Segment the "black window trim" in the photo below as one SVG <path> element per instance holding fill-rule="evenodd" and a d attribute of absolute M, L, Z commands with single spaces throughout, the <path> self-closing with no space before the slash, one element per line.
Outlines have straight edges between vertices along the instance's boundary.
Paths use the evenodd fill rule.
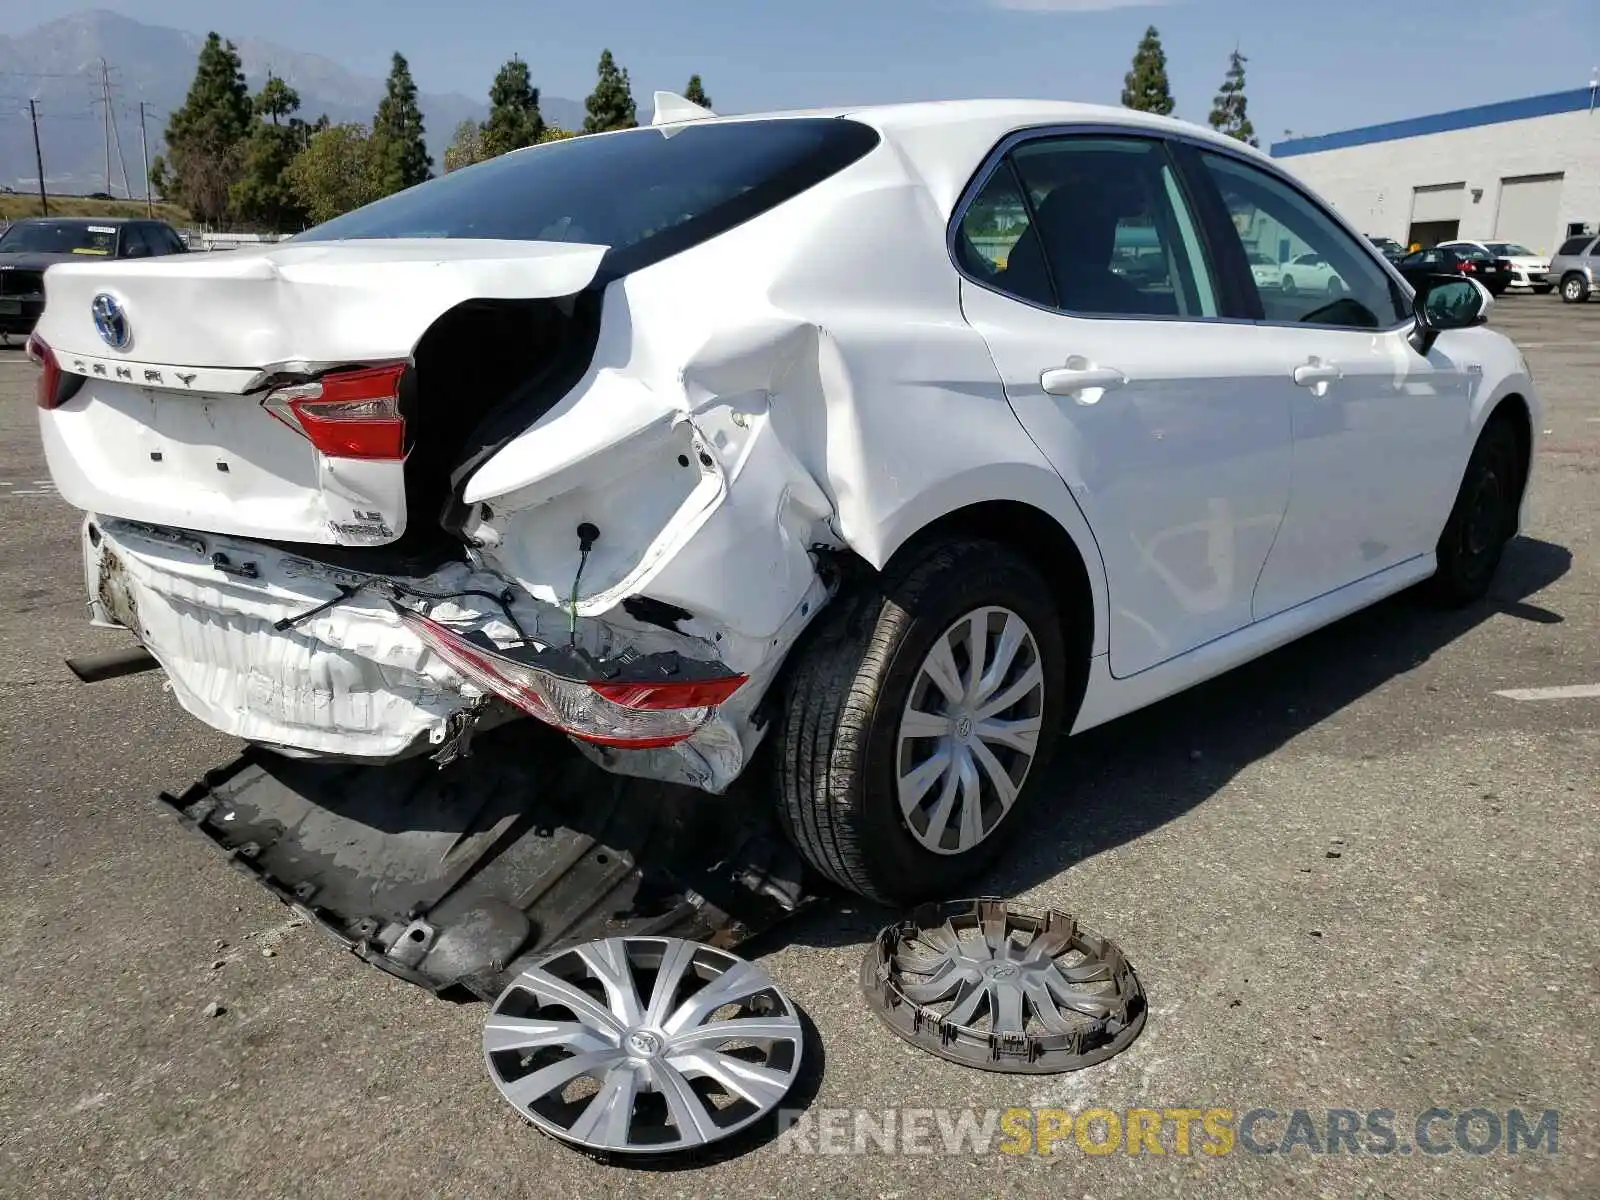
<path fill-rule="evenodd" d="M 1260 171 L 1289 188 L 1349 236 L 1407 301 L 1414 297 L 1414 288 L 1374 245 L 1292 176 L 1276 166 L 1207 139 L 1178 132 L 1166 132 L 1119 124 L 1083 123 L 1028 126 L 1010 132 L 988 151 L 960 194 L 947 226 L 946 248 L 951 264 L 961 278 L 1013 301 L 1056 315 L 1082 320 L 1112 320 L 1243 325 L 1384 335 L 1413 329 L 1416 317 L 1410 314 L 1393 324 L 1373 329 L 1319 323 L 1267 320 L 1245 255 L 1217 185 L 1199 157 L 1201 151 L 1229 158 Z M 1014 148 L 1030 140 L 1058 140 L 1067 137 L 1108 137 L 1163 142 L 1180 182 L 1180 188 L 1199 222 L 1202 241 L 1210 256 L 1214 284 L 1229 298 L 1222 312 L 1259 311 L 1262 316 L 1172 316 L 1156 314 L 1086 314 L 1046 307 L 995 287 L 963 270 L 957 252 L 957 239 L 967 211 Z M 1240 302 L 1241 269 L 1249 284 L 1242 294 L 1255 300 Z M 1216 224 L 1219 214 L 1227 219 L 1226 232 Z M 1032 207 L 1024 188 L 1023 199 Z"/>

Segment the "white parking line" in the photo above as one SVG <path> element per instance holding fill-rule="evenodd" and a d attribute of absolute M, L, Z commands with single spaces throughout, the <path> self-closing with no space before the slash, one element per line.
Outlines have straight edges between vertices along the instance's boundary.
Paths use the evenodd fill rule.
<path fill-rule="evenodd" d="M 1520 701 L 1531 701 L 1600 698 L 1600 684 L 1587 684 L 1535 688 L 1502 690 L 1494 693 L 1499 696 Z"/>

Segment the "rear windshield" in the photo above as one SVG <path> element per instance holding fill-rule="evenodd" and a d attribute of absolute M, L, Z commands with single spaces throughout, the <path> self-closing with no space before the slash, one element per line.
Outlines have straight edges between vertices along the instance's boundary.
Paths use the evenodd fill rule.
<path fill-rule="evenodd" d="M 114 256 L 117 236 L 115 226 L 86 224 L 74 222 L 31 221 L 14 225 L 0 237 L 0 252 L 49 253 L 71 253 L 94 257 Z"/>
<path fill-rule="evenodd" d="M 614 278 L 686 249 L 782 203 L 864 156 L 879 143 L 878 133 L 861 123 L 837 118 L 792 118 L 648 128 L 558 141 L 515 152 L 441 177 L 342 216 L 299 235 L 295 242 L 382 238 L 504 239 L 591 243 L 611 247 L 601 272 Z"/>

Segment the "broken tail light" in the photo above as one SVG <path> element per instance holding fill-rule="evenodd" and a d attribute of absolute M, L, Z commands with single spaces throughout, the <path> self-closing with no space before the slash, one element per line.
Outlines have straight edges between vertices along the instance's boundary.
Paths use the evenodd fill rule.
<path fill-rule="evenodd" d="M 399 383 L 408 366 L 402 363 L 332 373 L 314 381 L 277 388 L 268 394 L 263 403 L 268 412 L 286 425 L 307 437 L 318 450 L 331 457 L 373 460 L 391 460 L 404 458 L 405 422 L 399 407 Z"/>
<path fill-rule="evenodd" d="M 30 333 L 25 346 L 26 357 L 41 368 L 36 387 L 36 401 L 39 408 L 49 410 L 58 407 L 65 399 L 61 385 L 63 373 L 58 360 L 51 347 L 36 333 Z"/>
<path fill-rule="evenodd" d="M 576 679 L 511 658 L 475 643 L 443 625 L 397 604 L 394 608 L 403 624 L 464 678 L 532 716 L 571 735 L 596 744 L 637 749 L 668 747 L 691 737 L 747 679 L 743 674 L 685 680 L 650 679 L 637 681 Z"/>

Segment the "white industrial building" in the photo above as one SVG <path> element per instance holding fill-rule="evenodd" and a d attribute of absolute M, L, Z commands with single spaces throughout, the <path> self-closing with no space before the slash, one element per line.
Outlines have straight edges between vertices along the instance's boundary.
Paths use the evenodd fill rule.
<path fill-rule="evenodd" d="M 1451 239 L 1513 241 L 1548 255 L 1567 237 L 1600 230 L 1600 107 L 1595 86 L 1274 144 L 1270 152 L 1368 235 L 1390 237 L 1406 245 L 1430 246 Z"/>

